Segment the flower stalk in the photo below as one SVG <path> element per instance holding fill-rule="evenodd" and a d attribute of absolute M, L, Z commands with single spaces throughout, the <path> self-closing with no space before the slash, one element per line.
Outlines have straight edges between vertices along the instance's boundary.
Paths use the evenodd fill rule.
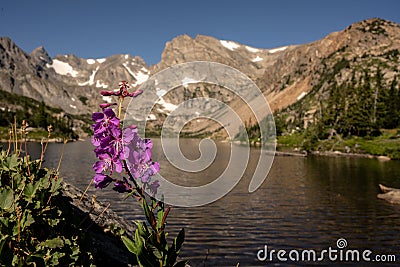
<path fill-rule="evenodd" d="M 114 182 L 113 189 L 120 193 L 126 193 L 136 199 L 141 205 L 145 215 L 147 223 L 136 221 L 137 228 L 133 239 L 123 236 L 122 240 L 130 252 L 134 253 L 139 266 L 185 266 L 186 261 L 176 261 L 184 239 L 184 229 L 181 230 L 170 246 L 167 242 L 167 234 L 165 230 L 166 219 L 170 211 L 170 207 L 165 207 L 164 203 L 155 198 L 160 182 L 151 178 L 161 169 L 159 163 L 152 160 L 152 141 L 148 139 L 142 139 L 139 135 L 136 125 L 132 125 L 123 129 L 121 124 L 123 102 L 126 97 L 136 98 L 143 92 L 139 90 L 128 93 L 129 85 L 126 81 L 119 82 L 119 90 L 111 91 L 101 91 L 100 94 L 104 96 L 117 96 L 119 99 L 117 116 L 111 107 L 117 103 L 104 103 L 99 105 L 103 112 L 93 112 L 92 117 L 94 134 L 91 141 L 95 147 L 94 151 L 98 159 L 93 165 L 95 174 L 93 180 L 95 187 L 101 190 Z M 113 178 L 114 173 L 124 173 L 128 176 L 121 179 Z"/>

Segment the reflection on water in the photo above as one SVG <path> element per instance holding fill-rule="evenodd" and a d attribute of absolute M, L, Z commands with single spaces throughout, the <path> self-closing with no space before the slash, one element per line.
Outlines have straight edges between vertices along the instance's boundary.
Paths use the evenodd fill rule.
<path fill-rule="evenodd" d="M 192 208 L 172 208 L 168 222 L 168 230 L 173 231 L 173 237 L 182 226 L 186 229 L 187 239 L 182 251 L 182 256 L 191 259 L 192 266 L 234 266 L 238 263 L 242 266 L 264 266 L 268 263 L 257 261 L 256 253 L 266 245 L 271 249 L 313 249 L 320 251 L 329 247 L 336 248 L 336 239 L 345 238 L 348 243 L 348 249 L 370 249 L 376 254 L 395 254 L 399 262 L 400 206 L 394 206 L 376 198 L 379 182 L 394 187 L 400 187 L 400 161 L 381 162 L 371 159 L 313 157 L 304 158 L 296 157 L 276 157 L 267 179 L 257 191 L 251 194 L 246 191 L 258 158 L 259 149 L 252 149 L 249 165 L 242 180 L 227 196 L 207 206 Z M 67 143 L 61 169 L 65 180 L 84 189 L 93 175 L 91 166 L 95 160 L 90 141 Z M 159 140 L 154 140 L 154 157 L 162 166 L 161 173 L 164 177 L 179 178 L 182 182 L 197 184 L 212 180 L 227 164 L 225 153 L 229 153 L 228 144 L 220 143 L 218 147 L 222 154 L 217 156 L 213 165 L 200 175 L 184 173 L 170 165 L 163 156 Z M 98 199 L 112 203 L 112 208 L 127 219 L 141 218 L 138 206 L 109 189 L 92 191 L 98 195 Z M 62 144 L 50 144 L 45 158 L 47 166 L 57 166 Z M 193 147 L 194 142 L 186 140 L 182 145 L 189 152 L 194 151 L 192 156 L 196 159 L 197 147 Z M 40 144 L 31 144 L 30 151 L 38 157 Z M 279 266 L 285 265 L 277 262 Z"/>

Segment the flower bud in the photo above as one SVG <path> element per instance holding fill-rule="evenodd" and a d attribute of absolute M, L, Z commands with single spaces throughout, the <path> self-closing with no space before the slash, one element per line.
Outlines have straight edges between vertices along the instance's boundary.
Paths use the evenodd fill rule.
<path fill-rule="evenodd" d="M 117 103 L 103 103 L 98 106 L 103 109 L 104 109 L 114 105 L 117 105 Z"/>

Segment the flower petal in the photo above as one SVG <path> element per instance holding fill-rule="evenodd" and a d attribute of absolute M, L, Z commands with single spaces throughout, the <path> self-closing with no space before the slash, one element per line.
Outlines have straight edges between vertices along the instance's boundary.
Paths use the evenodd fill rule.
<path fill-rule="evenodd" d="M 104 114 L 99 112 L 95 112 L 93 113 L 92 114 L 92 120 L 96 122 L 99 122 L 103 120 L 104 118 Z"/>
<path fill-rule="evenodd" d="M 114 112 L 111 108 L 107 108 L 103 110 L 104 116 L 105 114 L 108 118 L 112 119 L 111 118 L 117 117 L 116 116 Z"/>
<path fill-rule="evenodd" d="M 94 175 L 94 180 L 95 188 L 99 188 L 101 189 L 107 187 L 113 180 L 110 176 L 99 173 L 96 173 L 95 177 Z"/>
<path fill-rule="evenodd" d="M 107 166 L 104 161 L 98 161 L 93 164 L 93 168 L 96 173 L 100 173 L 107 170 L 108 169 Z"/>

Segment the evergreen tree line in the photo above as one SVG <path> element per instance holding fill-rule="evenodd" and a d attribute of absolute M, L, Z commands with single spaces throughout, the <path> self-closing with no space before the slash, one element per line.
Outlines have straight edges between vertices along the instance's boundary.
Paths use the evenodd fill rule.
<path fill-rule="evenodd" d="M 359 81 L 356 81 L 354 72 L 351 81 L 339 85 L 335 82 L 332 86 L 326 103 L 320 103 L 321 111 L 322 114 L 320 119 L 316 118 L 316 128 L 319 128 L 322 134 L 326 134 L 327 130 L 334 130 L 343 136 L 376 136 L 380 134 L 379 128 L 392 129 L 400 127 L 400 93 L 397 79 L 395 76 L 389 88 L 385 88 L 383 84 L 383 75 L 378 67 L 375 76 L 371 77 L 367 71 L 364 72 Z"/>
<path fill-rule="evenodd" d="M 59 116 L 52 116 L 55 114 L 60 114 L 61 110 L 53 108 L 47 106 L 43 101 L 39 102 L 29 98 L 21 96 L 17 96 L 4 91 L 0 91 L 0 95 L 2 98 L 3 110 L 0 114 L 0 126 L 7 127 L 14 124 L 14 117 L 19 125 L 23 120 L 27 121 L 30 127 L 47 129 L 48 125 L 52 125 L 54 132 L 61 136 L 68 138 L 77 138 L 78 136 L 73 131 L 73 120 L 67 115 L 62 118 Z M 16 108 L 17 105 L 21 108 Z M 13 106 L 13 109 L 8 108 Z"/>
<path fill-rule="evenodd" d="M 343 137 L 354 136 L 364 137 L 369 136 L 377 136 L 381 134 L 380 129 L 393 129 L 400 128 L 400 93 L 398 77 L 394 77 L 389 86 L 384 83 L 382 71 L 378 67 L 373 76 L 366 69 L 357 79 L 354 71 L 350 81 L 340 84 L 334 81 L 328 90 L 328 96 L 323 100 L 319 100 L 318 110 L 314 114 L 313 124 L 309 125 L 305 132 L 304 138 L 313 137 L 315 142 L 328 138 L 330 134 L 334 131 Z M 303 129 L 308 103 L 295 103 L 291 113 L 294 120 L 287 121 L 289 113 L 276 111 L 274 115 L 277 136 L 296 128 Z M 260 129 L 258 123 L 254 124 L 250 121 L 244 124 L 250 140 L 259 140 L 260 134 Z M 240 140 L 245 137 L 237 135 L 236 139 Z"/>
<path fill-rule="evenodd" d="M 274 142 L 277 134 L 275 127 L 274 120 L 274 116 L 271 114 L 264 118 L 258 123 L 253 123 L 251 118 L 247 121 L 244 122 L 244 126 L 240 127 L 239 132 L 236 134 L 235 139 L 240 141 L 261 142 L 263 143 Z M 261 139 L 261 131 L 262 129 L 263 135 Z M 244 133 L 247 132 L 247 139 Z"/>

